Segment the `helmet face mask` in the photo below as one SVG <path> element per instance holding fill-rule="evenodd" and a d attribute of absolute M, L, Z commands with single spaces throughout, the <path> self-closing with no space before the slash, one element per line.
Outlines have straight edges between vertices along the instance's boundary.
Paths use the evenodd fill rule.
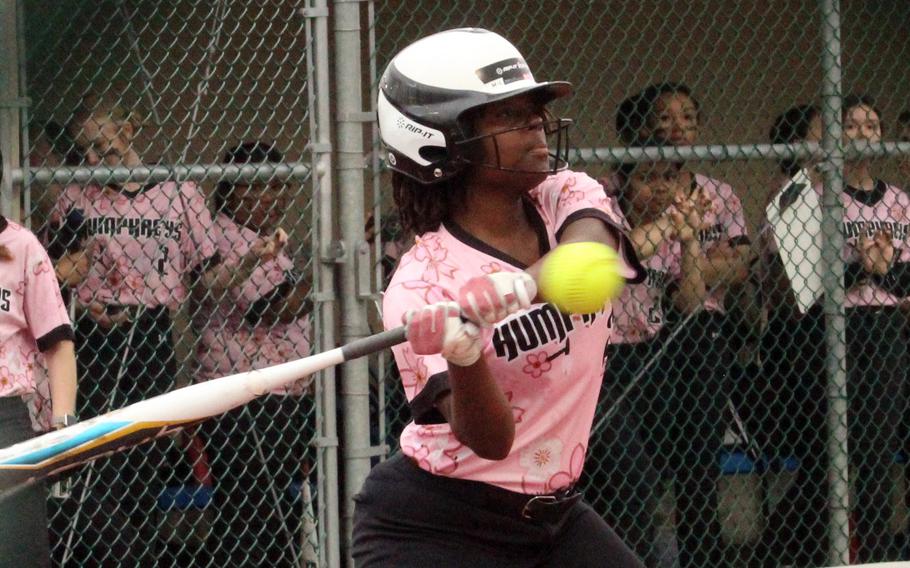
<path fill-rule="evenodd" d="M 466 28 L 437 33 L 410 45 L 393 58 L 382 76 L 377 106 L 381 137 L 388 151 L 387 158 L 389 167 L 423 184 L 431 184 L 451 179 L 470 166 L 519 171 L 501 167 L 496 136 L 516 130 L 541 127 L 531 123 L 476 136 L 469 118 L 484 106 L 524 95 L 535 96 L 541 104 L 569 94 L 572 86 L 563 82 L 536 82 L 522 56 L 513 45 L 499 35 L 485 30 Z M 554 118 L 547 114 L 543 127 L 548 135 L 556 134 L 556 151 L 551 153 L 552 172 L 567 168 L 568 141 L 567 130 L 571 120 Z M 477 149 L 484 138 L 492 137 L 496 164 L 477 159 Z"/>
<path fill-rule="evenodd" d="M 480 135 L 474 136 L 455 142 L 455 145 L 461 149 L 459 153 L 462 163 L 469 165 L 519 173 L 555 173 L 565 170 L 568 166 L 568 131 L 573 122 L 571 119 L 554 117 L 549 111 L 545 110 L 542 124 L 538 125 L 527 124 L 511 127 Z M 502 166 L 497 136 L 515 131 L 541 127 L 548 138 L 555 137 L 556 144 L 555 149 L 550 151 L 550 166 L 547 170 L 539 172 L 510 168 Z M 493 145 L 496 163 L 487 163 L 469 157 L 478 153 L 468 151 L 468 147 L 477 145 L 486 138 L 491 138 Z"/>

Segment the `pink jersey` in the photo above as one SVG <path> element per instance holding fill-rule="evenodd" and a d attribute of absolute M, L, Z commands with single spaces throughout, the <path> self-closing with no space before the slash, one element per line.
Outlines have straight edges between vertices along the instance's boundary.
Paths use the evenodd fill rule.
<path fill-rule="evenodd" d="M 287 283 L 293 286 L 298 280 L 291 259 L 282 252 L 277 258 L 260 264 L 246 281 L 217 298 L 213 298 L 208 294 L 204 303 L 194 314 L 194 325 L 201 338 L 196 351 L 200 379 L 205 380 L 277 364 L 307 356 L 310 350 L 310 327 L 308 317 L 304 316 L 291 323 L 277 323 L 270 326 L 264 323 L 251 324 L 246 316 L 256 302 L 275 293 L 278 286 Z M 212 236 L 216 242 L 221 259 L 230 267 L 237 264 L 258 237 L 256 233 L 235 223 L 227 215 L 219 214 L 215 218 Z M 309 381 L 302 380 L 288 388 L 279 389 L 279 393 L 300 394 Z"/>
<path fill-rule="evenodd" d="M 216 252 L 213 243 L 207 238 L 213 224 L 203 196 L 194 183 L 183 183 L 179 187 L 173 182 L 164 182 L 133 193 L 119 192 L 93 185 L 85 187 L 70 186 L 65 189 L 55 208 L 54 215 L 60 219 L 73 209 L 81 210 L 87 225 L 88 240 L 86 247 L 91 257 L 89 273 L 76 290 L 78 300 L 85 305 L 95 300 L 103 304 L 161 306 L 176 309 L 187 297 L 186 277 L 193 268 L 207 269 Z"/>
<path fill-rule="evenodd" d="M 53 265 L 36 237 L 29 230 L 0 216 L 0 242 L 11 254 L 13 260 L 0 260 L 0 397 L 33 395 L 37 389 L 36 384 L 43 376 L 43 358 L 39 354 L 62 340 L 72 340 L 74 336 L 68 315 L 61 296 Z"/>
<path fill-rule="evenodd" d="M 872 191 L 863 191 L 846 187 L 843 196 L 844 219 L 841 228 L 844 239 L 843 259 L 846 264 L 861 262 L 856 249 L 860 236 L 864 234 L 870 238 L 883 229 L 890 230 L 896 251 L 894 263 L 910 263 L 910 197 L 903 191 L 878 179 Z M 845 307 L 877 305 L 895 305 L 901 303 L 902 299 L 867 281 L 846 291 Z"/>
<path fill-rule="evenodd" d="M 455 438 L 448 424 L 408 424 L 401 436 L 402 452 L 416 460 L 422 468 L 434 474 L 484 482 L 521 493 L 550 493 L 575 483 L 581 472 L 604 370 L 605 349 L 611 334 L 610 306 L 595 314 L 564 316 L 549 304 L 539 303 L 504 320 L 486 333 L 484 356 L 492 373 L 512 405 L 516 431 L 512 452 L 501 462 L 480 458 Z M 383 317 L 386 328 L 400 326 L 404 312 L 435 302 L 457 299 L 458 290 L 469 278 L 499 271 L 521 271 L 527 266 L 476 239 L 456 225 L 447 223 L 434 232 L 424 233 L 402 258 L 383 298 Z M 568 171 L 552 176 L 530 193 L 534 208 L 528 211 L 537 227 L 543 252 L 557 245 L 557 235 L 566 223 L 582 217 L 596 217 L 617 228 L 625 223 L 598 183 L 583 174 Z M 430 393 L 441 383 L 447 384 L 447 362 L 439 355 L 423 356 L 415 355 L 407 343 L 392 348 L 409 402 L 431 384 Z M 637 266 L 632 258 L 626 263 Z"/>
<path fill-rule="evenodd" d="M 709 178 L 701 174 L 694 174 L 692 190 L 696 186 L 704 188 L 712 203 L 712 212 L 705 218 L 710 227 L 699 234 L 699 239 L 702 244 L 702 250 L 707 253 L 721 242 L 728 242 L 733 247 L 749 243 L 742 204 L 730 185 L 715 179 Z M 704 302 L 704 306 L 707 311 L 723 312 L 726 289 L 723 285 L 715 287 Z M 676 248 L 677 259 L 681 257 L 681 246 L 677 243 Z"/>
<path fill-rule="evenodd" d="M 613 306 L 614 322 L 613 343 L 637 343 L 651 339 L 657 335 L 663 327 L 665 318 L 664 308 L 669 298 L 668 288 L 681 278 L 681 269 L 679 248 L 675 242 L 667 241 L 660 244 L 655 254 L 641 262 L 646 272 L 645 281 L 637 284 L 627 284 Z"/>
<path fill-rule="evenodd" d="M 864 234 L 870 238 L 882 229 L 890 230 L 895 248 L 894 263 L 910 263 L 910 198 L 905 191 L 877 179 L 874 188 L 869 192 L 846 187 L 842 195 L 843 219 L 840 229 L 845 242 L 842 251 L 842 260 L 846 265 L 856 264 L 861 262 L 857 249 L 860 236 Z M 846 290 L 844 307 L 897 305 L 905 300 L 881 288 L 868 279 Z M 766 223 L 768 235 L 767 255 L 777 254 L 778 248 L 771 229 Z M 821 196 L 823 192 L 823 185 L 819 182 L 812 187 Z M 788 179 L 782 187 L 791 184 Z"/>
<path fill-rule="evenodd" d="M 654 255 L 641 262 L 648 273 L 645 282 L 627 285 L 614 307 L 615 322 L 614 343 L 636 343 L 653 338 L 664 326 L 664 305 L 668 298 L 668 289 L 681 278 L 681 265 L 682 249 L 679 241 L 666 241 L 661 243 Z M 702 186 L 712 203 L 712 211 L 704 219 L 710 227 L 699 234 L 702 250 L 706 253 L 723 241 L 730 242 L 732 246 L 747 242 L 745 219 L 741 203 L 729 185 L 700 174 L 694 174 L 692 190 Z M 718 287 L 705 299 L 704 308 L 708 311 L 723 312 L 725 288 Z M 619 195 L 618 179 L 615 175 L 605 179 L 609 183 L 606 190 L 609 195 Z"/>

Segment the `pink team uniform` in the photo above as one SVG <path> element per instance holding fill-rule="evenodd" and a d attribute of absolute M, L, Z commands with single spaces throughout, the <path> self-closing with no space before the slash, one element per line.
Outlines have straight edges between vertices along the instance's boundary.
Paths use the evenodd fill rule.
<path fill-rule="evenodd" d="M 529 494 L 551 493 L 575 483 L 581 472 L 605 364 L 605 348 L 611 336 L 610 306 L 594 314 L 565 316 L 548 304 L 538 303 L 486 330 L 484 356 L 492 374 L 511 403 L 516 427 L 515 441 L 508 457 L 501 461 L 483 460 L 459 442 L 432 404 L 447 388 L 447 361 L 440 355 L 416 356 L 407 343 L 392 348 L 408 398 L 416 420 L 408 424 L 401 435 L 402 452 L 416 461 L 422 469 L 437 475 L 479 481 L 517 492 Z M 386 328 L 400 326 L 404 312 L 440 301 L 456 301 L 460 287 L 470 278 L 500 271 L 522 271 L 526 266 L 472 237 L 455 224 L 446 223 L 434 232 L 424 233 L 403 257 L 385 293 L 383 303 L 383 317 Z M 529 193 L 534 209 L 529 208 L 532 222 L 536 222 L 542 253 L 556 247 L 561 229 L 578 218 L 597 217 L 622 232 L 625 223 L 599 184 L 583 174 L 568 171 L 552 176 Z M 627 264 L 638 268 L 633 255 L 624 254 Z"/>
<path fill-rule="evenodd" d="M 37 392 L 37 383 L 43 376 L 44 361 L 41 353 L 62 340 L 72 340 L 74 336 L 68 315 L 61 296 L 53 265 L 36 237 L 29 231 L 16 223 L 0 217 L 0 244 L 10 250 L 13 260 L 0 260 L 0 397 L 21 396 L 29 398 Z"/>
<path fill-rule="evenodd" d="M 666 241 L 660 245 L 654 255 L 642 261 L 648 275 L 644 283 L 627 285 L 614 307 L 615 322 L 614 343 L 636 343 L 654 338 L 664 325 L 663 304 L 670 286 L 681 278 L 681 244 L 677 241 Z M 730 185 L 700 174 L 694 174 L 692 191 L 701 186 L 712 203 L 712 211 L 704 218 L 710 227 L 698 235 L 705 254 L 724 240 L 733 246 L 749 243 L 742 204 Z M 705 311 L 723 313 L 725 289 L 719 286 L 704 300 Z M 607 192 L 612 195 L 618 194 L 618 179 L 614 176 L 608 180 Z"/>
<path fill-rule="evenodd" d="M 93 301 L 108 305 L 115 305 L 177 308 L 187 297 L 185 277 L 192 269 L 206 269 L 215 259 L 216 250 L 209 237 L 212 221 L 203 196 L 194 183 L 182 183 L 179 187 L 173 182 L 163 182 L 131 194 L 103 189 L 96 185 L 67 187 L 56 205 L 54 215 L 63 218 L 72 209 L 81 210 L 87 224 L 88 250 L 91 259 L 89 273 L 76 289 L 76 296 L 80 303 L 87 304 Z"/>
<path fill-rule="evenodd" d="M 308 317 L 304 316 L 291 323 L 260 324 L 252 325 L 248 320 L 247 315 L 256 302 L 269 297 L 281 285 L 294 285 L 297 281 L 291 259 L 283 251 L 277 258 L 260 264 L 246 281 L 230 290 L 220 298 L 214 299 L 209 296 L 194 317 L 200 337 L 197 353 L 200 380 L 206 380 L 298 359 L 310 353 L 310 327 Z M 236 265 L 249 250 L 259 234 L 237 224 L 224 214 L 215 216 L 213 234 L 220 257 L 228 267 Z M 303 380 L 290 387 L 281 389 L 276 392 L 300 394 L 308 381 Z"/>
<path fill-rule="evenodd" d="M 897 187 L 876 179 L 876 185 L 870 192 L 847 187 L 842 195 L 843 219 L 841 226 L 841 232 L 844 239 L 844 246 L 842 250 L 842 260 L 847 266 L 861 262 L 857 249 L 860 236 L 864 234 L 870 238 L 883 229 L 890 230 L 895 250 L 894 264 L 910 262 L 910 196 Z M 845 308 L 865 306 L 891 306 L 900 304 L 905 299 L 886 290 L 865 278 L 864 281 L 847 289 L 844 304 Z M 770 253 L 777 253 L 776 242 L 769 227 L 768 249 Z M 821 197 L 823 190 L 822 183 L 816 183 L 814 189 Z M 787 180 L 785 187 L 791 183 Z"/>

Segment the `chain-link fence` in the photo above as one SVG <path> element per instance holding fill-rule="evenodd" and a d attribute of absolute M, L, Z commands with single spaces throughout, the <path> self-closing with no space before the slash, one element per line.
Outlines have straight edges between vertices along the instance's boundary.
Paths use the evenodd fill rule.
<path fill-rule="evenodd" d="M 5 16 L 18 19 L 21 93 L 19 118 L 22 168 L 21 219 L 38 235 L 56 261 L 75 327 L 79 382 L 78 412 L 82 420 L 191 383 L 304 357 L 324 342 L 315 333 L 311 314 L 318 267 L 313 262 L 319 210 L 310 186 L 309 43 L 302 2 L 269 2 L 251 5 L 228 2 L 25 2 L 6 2 Z M 48 504 L 52 559 L 60 566 L 298 566 L 318 564 L 325 545 L 317 531 L 321 502 L 316 398 L 321 390 L 308 378 L 176 436 L 98 460 L 55 487 Z M 47 428 L 47 384 L 30 401 L 39 428 Z"/>
<path fill-rule="evenodd" d="M 900 38 L 910 16 L 906 3 L 777 1 L 755 4 L 705 1 L 691 2 L 425 3 L 381 3 L 375 16 L 377 70 L 411 41 L 439 30 L 470 25 L 495 30 L 517 45 L 539 80 L 570 80 L 576 88 L 571 100 L 553 104 L 558 115 L 572 117 L 573 168 L 597 177 L 622 208 L 633 228 L 645 227 L 682 208 L 695 207 L 689 227 L 697 246 L 688 249 L 680 233 L 650 233 L 652 250 L 641 250 L 648 275 L 646 283 L 628 287 L 614 306 L 614 339 L 580 486 L 591 503 L 650 566 L 808 566 L 907 558 L 904 403 L 906 312 L 898 306 L 909 292 L 899 286 L 906 228 L 907 147 L 891 143 L 909 140 L 907 43 Z M 393 446 L 410 415 L 393 362 L 378 383 L 385 420 L 378 439 Z M 377 252 L 385 254 L 383 279 L 406 243 L 392 243 Z M 390 211 L 383 228 L 396 230 L 390 190 L 376 200 L 377 208 Z M 891 240 L 891 245 L 871 243 L 882 230 Z M 874 95 L 875 101 L 849 98 L 851 93 Z M 810 213 L 825 208 L 824 223 Z M 691 200 L 673 204 L 677 191 Z M 636 146 L 662 146 L 644 152 Z"/>
<path fill-rule="evenodd" d="M 672 217 L 677 224 L 642 253 L 649 279 L 627 289 L 614 307 L 615 333 L 582 478 L 586 498 L 651 566 L 820 566 L 851 560 L 906 559 L 905 407 L 907 260 L 907 159 L 910 130 L 908 80 L 910 5 L 896 0 L 857 2 L 778 0 L 757 4 L 701 0 L 689 2 L 340 2 L 278 0 L 261 3 L 9 0 L 3 7 L 0 65 L 0 146 L 4 152 L 3 210 L 35 231 L 56 259 L 76 331 L 82 419 L 196 381 L 301 357 L 362 335 L 378 325 L 374 301 L 404 251 L 375 130 L 368 136 L 378 76 L 396 50 L 431 32 L 468 25 L 495 30 L 517 45 L 538 79 L 571 80 L 576 94 L 553 110 L 572 119 L 573 167 L 601 180 L 634 228 Z M 96 462 L 53 489 L 48 508 L 53 559 L 63 565 L 267 566 L 338 565 L 351 527 L 352 497 L 375 456 L 394 450 L 410 411 L 390 356 L 345 365 L 337 404 L 333 370 L 179 435 Z M 46 384 L 29 402 L 39 428 L 47 427 Z M 280 226 L 289 240 L 277 255 L 269 237 Z"/>

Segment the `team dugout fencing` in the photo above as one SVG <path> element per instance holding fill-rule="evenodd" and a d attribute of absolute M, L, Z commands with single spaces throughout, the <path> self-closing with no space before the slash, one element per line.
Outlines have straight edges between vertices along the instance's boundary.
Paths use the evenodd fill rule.
<path fill-rule="evenodd" d="M 902 251 L 907 229 L 903 201 L 889 188 L 908 188 L 908 47 L 903 38 L 910 11 L 904 3 L 773 0 L 759 5 L 702 0 L 690 2 L 382 2 L 274 1 L 265 3 L 17 0 L 0 5 L 0 148 L 3 154 L 2 212 L 35 230 L 54 256 L 74 268 L 64 289 L 77 333 L 82 419 L 197 381 L 321 351 L 378 330 L 378 294 L 408 244 L 397 227 L 373 113 L 378 78 L 393 53 L 424 35 L 455 26 L 486 27 L 516 43 L 538 79 L 571 80 L 576 94 L 553 110 L 572 119 L 573 167 L 601 180 L 637 224 L 660 212 L 629 203 L 636 187 L 653 183 L 714 191 L 696 233 L 705 259 L 695 273 L 706 285 L 701 304 L 677 306 L 679 267 L 650 264 L 646 295 L 613 308 L 622 340 L 609 348 L 610 359 L 580 488 L 650 566 L 822 566 L 906 557 L 904 312 L 873 292 L 860 310 L 851 290 L 874 287 L 901 298 L 900 251 L 890 258 L 879 234 L 883 228 Z M 387 353 L 341 366 L 179 435 L 86 466 L 53 489 L 47 505 L 54 562 L 68 566 L 152 562 L 173 566 L 336 566 L 345 563 L 355 494 L 371 465 L 397 448 L 397 435 L 410 417 L 399 378 Z M 878 118 L 882 140 L 844 142 L 843 132 Z M 273 256 L 255 238 L 286 230 L 287 246 Z M 37 430 L 46 426 L 47 393 L 29 399 Z M 857 264 L 858 245 L 886 264 L 883 275 Z M 769 203 L 791 218 L 777 234 L 765 222 Z M 859 115 L 842 116 L 851 93 L 869 94 Z M 817 217 L 808 216 L 811 186 L 821 187 Z M 813 268 L 798 278 L 787 268 L 794 258 Z M 867 198 L 848 189 L 872 178 Z M 218 265 L 232 266 L 233 279 L 219 280 Z M 879 193 L 896 200 L 877 208 Z"/>

